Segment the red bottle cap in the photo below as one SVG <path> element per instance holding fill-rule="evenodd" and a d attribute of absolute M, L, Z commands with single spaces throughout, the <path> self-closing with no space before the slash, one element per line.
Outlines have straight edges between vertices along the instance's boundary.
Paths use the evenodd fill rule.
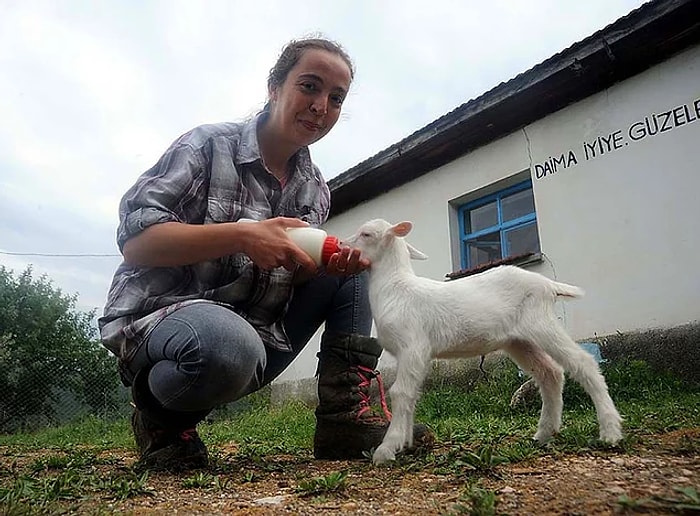
<path fill-rule="evenodd" d="M 327 236 L 323 243 L 321 255 L 322 264 L 326 265 L 330 259 L 331 255 L 340 251 L 339 239 L 334 236 Z"/>

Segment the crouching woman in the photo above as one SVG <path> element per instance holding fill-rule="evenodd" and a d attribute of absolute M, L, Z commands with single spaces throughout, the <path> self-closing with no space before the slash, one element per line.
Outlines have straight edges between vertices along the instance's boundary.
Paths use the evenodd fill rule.
<path fill-rule="evenodd" d="M 274 380 L 299 353 L 321 325 L 325 324 L 319 356 L 319 398 L 314 450 L 316 458 L 357 458 L 380 443 L 387 427 L 386 418 L 368 412 L 369 387 L 382 348 L 369 335 L 371 326 L 365 270 L 370 264 L 360 259 L 358 250 L 343 248 L 321 270 L 287 235 L 286 228 L 324 224 L 329 214 L 330 193 L 322 175 L 311 159 L 308 146 L 326 136 L 336 123 L 353 78 L 352 62 L 340 45 L 324 39 L 306 39 L 289 42 L 268 76 L 268 100 L 262 112 L 245 122 L 203 125 L 179 137 L 152 168 L 141 175 L 120 201 L 117 241 L 124 259 L 114 275 L 104 313 L 99 321 L 102 343 L 118 357 L 122 381 L 131 388 L 135 409 L 131 421 L 142 465 L 149 469 L 174 470 L 207 466 L 208 453 L 195 428 L 214 407 L 240 399 Z M 240 223 L 240 219 L 256 219 L 257 224 Z"/>

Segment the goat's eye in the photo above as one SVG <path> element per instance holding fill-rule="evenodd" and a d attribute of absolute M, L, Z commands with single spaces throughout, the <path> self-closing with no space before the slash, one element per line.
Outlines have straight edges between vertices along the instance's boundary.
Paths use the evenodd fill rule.
<path fill-rule="evenodd" d="M 360 233 L 360 236 L 366 238 L 372 237 L 370 236 L 372 235 L 368 232 L 364 232 Z"/>

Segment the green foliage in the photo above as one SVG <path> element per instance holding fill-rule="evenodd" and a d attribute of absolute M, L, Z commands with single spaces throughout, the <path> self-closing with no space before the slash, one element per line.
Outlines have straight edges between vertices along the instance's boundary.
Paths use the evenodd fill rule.
<path fill-rule="evenodd" d="M 6 503 L 12 501 L 28 501 L 41 505 L 51 502 L 63 500 L 76 500 L 82 498 L 84 492 L 93 487 L 96 480 L 93 476 L 86 476 L 75 470 L 67 470 L 53 476 L 38 478 L 31 478 L 27 476 L 21 476 L 16 479 L 13 487 L 0 489 L 0 502 Z"/>
<path fill-rule="evenodd" d="M 89 451 L 79 451 L 68 454 L 51 454 L 37 459 L 30 467 L 34 472 L 67 469 L 85 467 L 95 463 L 97 459 L 96 455 Z"/>
<path fill-rule="evenodd" d="M 301 480 L 297 486 L 296 491 L 304 496 L 314 496 L 324 494 L 335 493 L 344 490 L 346 486 L 347 472 L 334 471 L 325 476 L 316 477 L 306 480 Z"/>
<path fill-rule="evenodd" d="M 229 488 L 230 480 L 222 480 L 219 475 L 213 475 L 204 471 L 199 471 L 182 480 L 181 487 L 193 489 L 207 489 L 221 491 Z"/>
<path fill-rule="evenodd" d="M 617 502 L 622 511 L 628 511 L 648 513 L 655 511 L 667 513 L 695 514 L 700 513 L 700 496 L 694 487 L 674 487 L 673 489 L 678 495 L 673 497 L 667 496 L 652 496 L 639 499 L 635 499 L 625 495 L 620 496 Z"/>
<path fill-rule="evenodd" d="M 486 416 L 500 414 L 510 411 L 509 406 L 511 396 L 523 380 L 518 377 L 516 366 L 506 362 L 495 366 L 494 370 L 489 372 L 488 379 L 468 383 L 456 381 L 440 385 L 424 392 L 417 408 L 417 417 L 430 420 L 438 420 L 446 418 L 469 418 L 476 414 Z"/>
<path fill-rule="evenodd" d="M 313 410 L 299 402 L 291 402 L 281 406 L 273 407 L 263 404 L 257 406 L 246 412 L 240 412 L 234 415 L 229 419 L 205 429 L 207 436 L 217 443 L 236 441 L 240 446 L 239 454 L 252 457 L 269 455 L 273 453 L 295 453 L 303 449 L 308 449 L 312 442 L 314 425 L 314 417 Z"/>
<path fill-rule="evenodd" d="M 94 312 L 87 313 L 76 311 L 77 296 L 66 296 L 45 276 L 33 278 L 31 266 L 16 278 L 7 268 L 0 266 L 0 392 L 4 393 L 0 401 L 0 431 L 6 431 L 29 425 L 33 421 L 55 421 L 56 406 L 67 393 L 94 411 L 102 412 L 106 405 L 112 406 L 117 396 L 118 379 L 115 362 L 96 339 L 96 330 L 93 325 Z"/>
<path fill-rule="evenodd" d="M 105 491 L 114 499 L 119 500 L 123 500 L 143 495 L 149 496 L 153 496 L 156 492 L 147 484 L 149 475 L 148 472 L 137 474 L 133 472 L 129 472 L 124 475 L 117 475 L 98 482 L 97 489 Z"/>
<path fill-rule="evenodd" d="M 465 468 L 480 472 L 488 472 L 493 470 L 496 466 L 510 462 L 506 457 L 496 454 L 491 446 L 483 446 L 479 451 L 475 452 L 467 450 L 461 453 L 457 461 Z"/>
<path fill-rule="evenodd" d="M 476 484 L 471 484 L 469 488 L 462 493 L 457 503 L 453 505 L 448 513 L 450 516 L 455 515 L 486 516 L 492 516 L 496 514 L 496 503 L 497 501 L 496 494 L 493 490 L 485 489 Z"/>
<path fill-rule="evenodd" d="M 132 447 L 134 442 L 130 421 L 125 418 L 113 421 L 91 415 L 60 426 L 43 428 L 30 433 L 26 432 L 19 432 L 12 434 L 0 434 L 0 446 L 17 446 L 27 448 L 40 448 L 46 450 L 56 450 L 73 451 L 77 447 L 88 446 L 103 449 L 121 448 Z"/>
<path fill-rule="evenodd" d="M 577 405 L 565 407 L 563 431 L 544 447 L 532 441 L 540 407 L 512 410 L 507 402 L 520 380 L 508 369 L 502 378 L 491 373 L 489 381 L 477 382 L 462 390 L 446 385 L 427 390 L 417 408 L 419 421 L 426 423 L 437 433 L 438 448 L 423 455 L 401 454 L 387 467 L 389 475 L 423 471 L 443 476 L 465 489 L 443 509 L 445 514 L 496 515 L 499 494 L 479 484 L 484 477 L 497 478 L 503 473 L 504 465 L 544 455 L 610 453 L 607 446 L 597 440 L 598 431 L 593 408 Z M 112 513 L 123 499 L 153 495 L 147 475 L 139 475 L 127 466 L 122 453 L 100 454 L 100 450 L 134 449 L 128 419 L 110 423 L 93 416 L 66 426 L 13 435 L 0 435 L 0 451 L 6 460 L 0 462 L 0 514 L 66 514 L 97 499 L 99 508 L 90 503 L 91 514 Z M 273 407 L 262 398 L 251 401 L 248 410 L 236 410 L 227 418 L 199 426 L 200 434 L 210 448 L 211 467 L 181 479 L 184 488 L 212 491 L 228 490 L 243 483 L 279 478 L 291 479 L 294 491 L 300 496 L 330 497 L 340 493 L 344 498 L 349 490 L 349 480 L 372 476 L 374 466 L 365 462 L 353 463 L 348 471 L 335 471 L 313 479 L 304 465 L 310 462 L 314 423 L 313 408 L 295 402 Z M 635 454 L 640 442 L 669 429 L 700 427 L 700 389 L 654 371 L 641 362 L 605 366 L 604 374 L 625 419 L 625 442 L 611 452 Z M 616 508 L 622 512 L 697 513 L 700 502 L 696 487 L 682 486 L 665 496 L 619 497 Z M 664 453 L 697 455 L 698 442 L 693 432 Z"/>
<path fill-rule="evenodd" d="M 95 474 L 77 469 L 69 469 L 54 475 L 36 478 L 22 475 L 15 478 L 12 487 L 0 487 L 0 504 L 12 508 L 9 513 L 26 514 L 26 506 L 43 509 L 43 512 L 50 514 L 61 512 L 54 508 L 55 502 L 78 501 L 86 499 L 90 493 L 97 492 L 105 493 L 108 498 L 121 501 L 138 496 L 145 495 L 150 496 L 154 494 L 153 490 L 147 486 L 148 472 L 139 476 L 132 472 L 105 478 L 101 478 Z"/>

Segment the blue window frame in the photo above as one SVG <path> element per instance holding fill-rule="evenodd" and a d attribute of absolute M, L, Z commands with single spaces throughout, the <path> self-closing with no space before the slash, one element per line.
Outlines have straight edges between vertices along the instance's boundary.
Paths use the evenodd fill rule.
<path fill-rule="evenodd" d="M 468 203 L 458 209 L 461 244 L 461 265 L 463 269 L 470 269 L 488 263 L 516 256 L 539 252 L 540 248 L 532 187 L 532 182 L 529 180 Z"/>

